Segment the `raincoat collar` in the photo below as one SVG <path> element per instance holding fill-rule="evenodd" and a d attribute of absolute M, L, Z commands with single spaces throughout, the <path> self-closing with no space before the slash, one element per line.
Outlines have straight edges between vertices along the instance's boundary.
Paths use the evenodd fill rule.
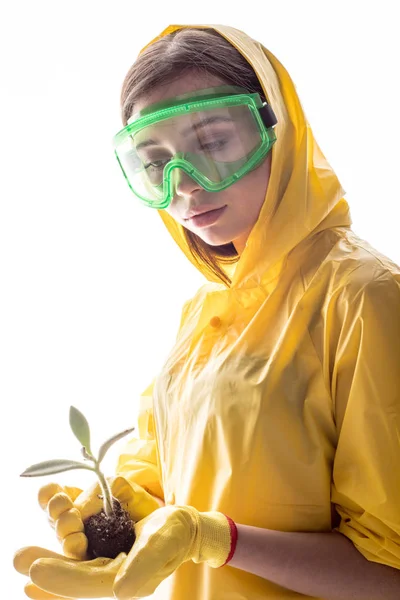
<path fill-rule="evenodd" d="M 245 248 L 236 264 L 231 266 L 222 266 L 232 280 L 232 288 L 264 288 L 277 277 L 289 253 L 305 239 L 323 230 L 338 227 L 350 227 L 352 223 L 348 204 L 343 197 L 344 192 L 336 175 L 318 146 L 304 113 L 294 85 L 287 71 L 274 55 L 261 44 L 239 30 L 224 25 L 170 25 L 146 46 L 142 50 L 159 39 L 179 29 L 186 28 L 213 28 L 237 49 L 251 65 L 256 73 L 266 96 L 278 119 L 276 128 L 277 140 L 272 150 L 271 174 L 265 199 L 257 221 L 250 234 Z M 192 255 L 183 233 L 183 228 L 165 210 L 159 210 L 159 214 L 172 237 L 193 265 L 210 281 L 221 285 L 221 289 L 227 287 L 203 264 L 198 264 Z"/>

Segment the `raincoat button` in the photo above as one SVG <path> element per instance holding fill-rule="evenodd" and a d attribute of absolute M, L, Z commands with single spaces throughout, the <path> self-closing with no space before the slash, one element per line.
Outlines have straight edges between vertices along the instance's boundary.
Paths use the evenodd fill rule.
<path fill-rule="evenodd" d="M 221 319 L 217 316 L 213 316 L 215 317 L 212 317 L 209 323 L 211 327 L 213 327 L 218 328 L 221 324 Z"/>
<path fill-rule="evenodd" d="M 170 493 L 167 498 L 166 500 L 166 504 L 171 505 L 173 505 L 175 502 L 175 495 L 174 493 Z"/>

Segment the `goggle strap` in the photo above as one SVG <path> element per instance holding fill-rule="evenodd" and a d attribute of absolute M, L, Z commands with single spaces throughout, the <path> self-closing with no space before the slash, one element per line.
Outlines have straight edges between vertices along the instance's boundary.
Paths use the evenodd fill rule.
<path fill-rule="evenodd" d="M 268 128 L 274 127 L 278 122 L 278 121 L 274 112 L 272 108 L 269 104 L 265 103 L 260 109 L 259 107 L 259 112 L 265 126 Z"/>

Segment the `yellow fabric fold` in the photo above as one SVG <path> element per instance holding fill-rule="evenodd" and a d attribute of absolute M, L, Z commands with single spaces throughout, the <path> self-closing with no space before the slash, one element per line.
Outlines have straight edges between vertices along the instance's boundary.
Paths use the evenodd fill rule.
<path fill-rule="evenodd" d="M 399 279 L 384 273 L 379 277 L 360 290 L 353 282 L 349 284 L 345 300 L 343 292 L 338 300 L 336 309 L 339 313 L 341 326 L 336 330 L 332 384 L 332 392 L 339 435 L 333 471 L 332 499 L 341 518 L 341 524 L 335 529 L 348 537 L 368 560 L 400 569 L 400 392 L 399 381 L 400 359 L 400 290 Z"/>
<path fill-rule="evenodd" d="M 164 500 L 164 495 L 157 456 L 157 445 L 155 437 L 152 398 L 153 382 L 143 393 L 140 399 L 140 403 L 138 417 L 138 427 L 139 437 L 130 439 L 119 456 L 115 474 L 123 476 L 129 481 L 132 481 L 140 485 L 150 493 L 155 496 Z"/>

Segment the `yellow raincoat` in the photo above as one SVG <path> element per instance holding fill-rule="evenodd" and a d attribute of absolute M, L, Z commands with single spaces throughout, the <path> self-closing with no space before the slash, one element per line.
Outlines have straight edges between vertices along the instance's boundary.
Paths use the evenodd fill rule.
<path fill-rule="evenodd" d="M 400 268 L 351 231 L 351 217 L 339 181 L 317 145 L 288 72 L 268 50 L 237 29 L 218 25 L 212 27 L 237 48 L 253 67 L 278 118 L 277 141 L 272 151 L 272 172 L 264 205 L 239 262 L 228 271 L 234 282 L 229 289 L 204 266 L 199 268 L 208 281 L 184 307 L 178 338 L 158 376 L 142 396 L 139 419 L 140 440 L 130 440 L 119 460 L 117 472 L 143 485 L 170 504 L 191 505 L 200 511 L 220 510 L 239 524 L 291 532 L 326 532 L 334 528 L 349 538 L 366 559 L 400 569 Z M 256 600 L 299 598 L 298 594 L 259 577 L 228 566 L 216 570 L 190 561 L 178 569 L 152 596 L 166 600 Z M 196 267 L 179 226 L 166 211 L 158 211 L 175 242 Z M 185 26 L 169 26 L 160 37 Z"/>

